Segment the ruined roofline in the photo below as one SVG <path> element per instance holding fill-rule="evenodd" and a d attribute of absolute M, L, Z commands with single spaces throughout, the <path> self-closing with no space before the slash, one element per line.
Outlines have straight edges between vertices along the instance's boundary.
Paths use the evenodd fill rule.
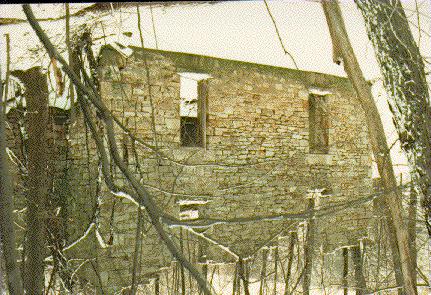
<path fill-rule="evenodd" d="M 311 87 L 314 86 L 326 88 L 338 88 L 350 91 L 354 91 L 348 78 L 329 74 L 290 68 L 270 65 L 222 58 L 216 57 L 183 52 L 170 51 L 157 49 L 145 48 L 134 46 L 127 47 L 133 50 L 133 54 L 138 53 L 145 53 L 160 54 L 171 59 L 180 70 L 199 72 L 211 72 L 213 67 L 222 66 L 229 68 L 230 67 L 247 67 L 257 71 L 273 73 L 302 82 L 306 82 L 307 86 Z M 100 51 L 100 55 L 102 55 L 105 48 L 115 49 L 108 44 L 103 46 Z"/>
<path fill-rule="evenodd" d="M 97 2 L 89 5 L 80 9 L 75 12 L 70 14 L 71 17 L 78 17 L 86 15 L 89 13 L 103 13 L 103 12 L 136 6 L 137 3 L 142 7 L 144 7 L 152 5 L 152 8 L 163 7 L 168 8 L 177 5 L 188 6 L 193 5 L 197 5 L 208 4 L 212 5 L 227 1 L 229 0 L 219 1 L 215 2 L 206 0 L 208 1 L 163 1 L 145 2 Z M 27 22 L 27 18 L 5 17 L 0 17 L 0 26 L 4 26 L 18 24 Z M 58 16 L 52 17 L 36 18 L 40 22 L 44 22 L 55 21 L 65 19 L 65 13 Z M 7 5 L 6 3 L 1 5 Z"/>

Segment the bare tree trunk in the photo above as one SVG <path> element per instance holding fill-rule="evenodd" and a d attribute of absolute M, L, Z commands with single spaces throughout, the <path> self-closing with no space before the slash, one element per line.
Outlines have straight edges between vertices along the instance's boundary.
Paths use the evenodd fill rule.
<path fill-rule="evenodd" d="M 291 275 L 292 269 L 295 242 L 297 238 L 297 236 L 296 232 L 291 232 L 290 237 L 288 254 L 288 258 L 287 273 L 285 279 L 285 286 L 284 295 L 290 294 L 288 290 L 289 288 L 289 283 Z"/>
<path fill-rule="evenodd" d="M 74 66 L 73 64 L 72 49 L 70 38 L 70 14 L 69 3 L 65 3 L 65 18 L 66 24 L 65 28 L 66 40 L 66 44 L 67 48 L 69 65 L 70 65 L 72 69 Z M 75 119 L 75 96 L 74 87 L 72 82 L 70 82 L 69 88 L 70 110 L 70 122 L 73 123 Z"/>
<path fill-rule="evenodd" d="M 417 259 L 416 236 L 416 225 L 417 211 L 416 213 L 417 207 L 417 194 L 414 186 L 412 184 L 410 191 L 409 201 L 408 218 L 408 226 L 409 232 L 410 244 L 412 255 L 413 265 L 414 269 L 413 273 L 414 277 L 412 278 L 415 283 L 417 282 L 417 274 L 416 270 L 418 266 L 417 263 Z"/>
<path fill-rule="evenodd" d="M 3 111 L 4 115 L 6 115 L 6 108 L 7 102 L 9 98 L 8 96 L 9 94 L 9 88 L 10 68 L 10 38 L 9 34 L 5 34 L 6 48 L 6 65 L 5 82 L 4 80 L 5 86 L 5 97 L 3 98 L 4 102 L 4 106 Z"/>
<path fill-rule="evenodd" d="M 303 294 L 309 295 L 310 291 L 312 272 L 313 253 L 314 243 L 314 220 L 312 215 L 307 224 L 306 239 L 304 249 L 304 265 L 303 288 Z M 314 210 L 314 199 L 310 198 L 308 201 L 308 210 Z"/>
<path fill-rule="evenodd" d="M 273 290 L 273 294 L 276 295 L 277 293 L 277 289 L 278 271 L 278 262 L 279 258 L 278 247 L 278 243 L 274 249 L 274 277 Z"/>
<path fill-rule="evenodd" d="M 348 295 L 348 273 L 349 267 L 348 252 L 348 248 L 344 248 L 342 249 L 343 259 L 343 277 L 342 284 L 344 291 L 344 295 Z"/>
<path fill-rule="evenodd" d="M 0 245 L 5 263 L 5 271 L 7 287 L 11 295 L 19 295 L 24 294 L 21 276 L 17 263 L 17 257 L 15 239 L 15 232 L 13 218 L 13 198 L 12 181 L 9 172 L 8 157 L 6 152 L 7 142 L 6 144 L 5 112 L 3 109 L 6 105 L 3 101 L 3 92 L 2 85 L 0 85 L 0 241 Z"/>
<path fill-rule="evenodd" d="M 160 276 L 161 275 L 157 274 L 155 279 L 154 286 L 154 291 L 155 295 L 159 295 L 160 293 Z"/>
<path fill-rule="evenodd" d="M 46 233 L 45 232 L 46 212 L 45 207 L 47 199 L 48 190 L 47 173 L 47 143 L 46 132 L 48 121 L 48 88 L 46 75 L 42 74 L 39 67 L 35 67 L 25 71 L 15 71 L 12 73 L 22 81 L 26 88 L 25 96 L 27 105 L 28 139 L 28 185 L 27 204 L 28 208 L 27 219 L 27 256 L 25 282 L 25 288 L 27 293 L 37 295 L 41 294 L 44 286 L 44 261 Z"/>
<path fill-rule="evenodd" d="M 186 286 L 185 275 L 184 269 L 185 268 L 181 267 L 181 294 L 184 295 L 185 295 L 186 290 Z M 184 245 L 183 230 L 184 229 L 180 228 L 180 248 L 182 253 L 184 253 Z M 211 283 L 210 284 L 211 286 Z"/>
<path fill-rule="evenodd" d="M 388 211 L 389 210 L 384 210 L 386 215 L 386 220 L 388 232 L 387 233 L 389 237 L 390 243 L 391 252 L 393 265 L 394 265 L 394 271 L 395 275 L 396 283 L 398 287 L 402 287 L 404 285 L 404 281 L 402 271 L 400 267 L 401 266 L 401 262 L 399 250 L 397 243 L 396 238 L 394 231 L 394 223 Z M 399 295 L 403 295 L 406 293 L 401 288 L 397 290 L 397 291 Z"/>
<path fill-rule="evenodd" d="M 378 212 L 383 216 L 385 216 L 386 230 L 387 237 L 389 238 L 389 245 L 391 249 L 392 260 L 395 277 L 397 286 L 404 286 L 404 281 L 401 266 L 401 262 L 397 239 L 395 232 L 394 223 L 391 215 L 389 209 L 388 209 L 384 200 L 377 199 L 373 202 Z M 403 289 L 398 289 L 398 294 L 404 294 Z"/>
<path fill-rule="evenodd" d="M 202 264 L 201 271 L 202 269 L 202 276 L 203 276 L 205 280 L 207 280 L 208 274 L 207 254 L 208 248 L 207 250 L 207 245 L 203 241 L 200 243 L 198 243 L 198 260 L 197 258 L 198 263 Z"/>
<path fill-rule="evenodd" d="M 355 1 L 365 20 L 368 36 L 373 45 L 384 79 L 384 85 L 390 98 L 389 103 L 400 140 L 402 148 L 406 153 L 414 172 L 414 177 L 425 199 L 424 203 L 426 214 L 426 221 L 429 235 L 431 239 L 431 116 L 430 95 L 425 73 L 424 62 L 410 29 L 407 17 L 399 0 L 378 0 L 369 0 L 365 1 Z"/>
<path fill-rule="evenodd" d="M 23 10 L 30 24 L 45 47 L 50 56 L 58 60 L 62 65 L 64 70 L 81 93 L 85 94 L 94 107 L 99 111 L 102 119 L 105 124 L 110 154 L 114 163 L 118 167 L 133 189 L 126 187 L 119 188 L 115 185 L 109 172 L 109 162 L 105 148 L 95 127 L 88 109 L 87 101 L 83 100 L 78 100 L 81 106 L 87 123 L 89 124 L 102 162 L 102 169 L 106 184 L 112 191 L 126 193 L 138 203 L 145 208 L 155 229 L 170 252 L 194 277 L 205 294 L 211 294 L 210 287 L 195 266 L 191 264 L 179 250 L 164 229 L 160 219 L 161 215 L 161 211 L 145 187 L 142 186 L 125 164 L 119 155 L 117 141 L 115 137 L 113 116 L 103 103 L 96 89 L 85 86 L 80 80 L 64 59 L 54 47 L 38 23 L 29 5 L 24 3 Z M 87 82 L 91 84 L 91 81 L 86 77 Z"/>
<path fill-rule="evenodd" d="M 3 262 L 3 255 L 1 239 L 1 233 L 0 235 L 0 294 L 2 294 L 2 295 L 6 293 L 6 289 L 4 283 L 4 281 L 3 276 L 4 278 L 3 269 L 4 269 Z M 1 99 L 0 102 L 1 104 Z M 1 112 L 1 108 L 0 110 Z"/>
<path fill-rule="evenodd" d="M 235 295 L 236 293 L 238 281 L 238 266 L 236 262 L 234 268 L 233 284 L 232 291 L 232 295 Z"/>
<path fill-rule="evenodd" d="M 405 286 L 406 293 L 410 295 L 417 294 L 416 286 L 412 279 L 413 275 L 412 262 L 410 251 L 408 232 L 402 215 L 401 198 L 397 189 L 397 184 L 394 173 L 387 143 L 383 127 L 378 111 L 373 99 L 370 86 L 365 79 L 355 56 L 348 37 L 340 9 L 336 1 L 321 1 L 333 42 L 335 47 L 339 48 L 342 54 L 344 68 L 356 92 L 357 98 L 365 111 L 366 123 L 368 128 L 369 138 L 380 175 L 386 192 L 385 199 L 390 211 L 394 224 L 402 265 L 401 265 Z"/>
<path fill-rule="evenodd" d="M 137 220 L 137 224 L 135 240 L 135 246 L 133 260 L 132 273 L 131 294 L 131 295 L 135 295 L 136 294 L 137 286 L 137 277 L 139 277 L 140 271 L 139 259 L 141 251 L 142 245 L 142 225 L 143 221 L 142 210 L 141 208 L 138 208 Z"/>
<path fill-rule="evenodd" d="M 363 265 L 361 251 L 359 245 L 355 246 L 350 249 L 354 266 L 355 271 L 356 291 L 356 295 L 361 295 L 366 294 L 366 283 L 363 272 Z"/>
<path fill-rule="evenodd" d="M 424 197 L 425 216 L 429 237 L 429 243 L 431 243 L 431 114 L 429 87 L 426 80 L 424 63 L 418 47 L 412 35 L 405 13 L 399 0 L 393 1 L 364 1 L 356 2 L 365 20 L 368 36 L 374 46 L 376 54 L 384 79 L 384 85 L 390 98 L 389 103 L 401 143 L 401 147 L 406 153 L 413 171 L 412 176 Z M 416 251 L 413 239 L 411 243 L 413 264 L 412 281 L 416 282 Z M 415 218 L 410 220 L 409 229 L 413 226 L 411 222 L 416 219 L 415 206 L 411 205 L 409 213 Z M 415 193 L 413 188 L 411 199 L 413 203 L 417 203 Z M 375 23 L 385 23 L 386 25 L 376 27 Z M 415 233 L 410 237 L 415 239 Z"/>
<path fill-rule="evenodd" d="M 238 263 L 238 274 L 242 281 L 243 282 L 244 292 L 245 295 L 250 295 L 249 287 L 248 283 L 248 279 L 245 274 L 245 264 L 242 258 L 240 256 Z M 240 294 L 239 292 L 238 294 Z"/>
<path fill-rule="evenodd" d="M 260 277 L 260 282 L 259 295 L 263 295 L 264 291 L 266 272 L 266 268 L 268 253 L 268 249 L 266 248 L 264 248 L 262 252 L 262 265 Z"/>

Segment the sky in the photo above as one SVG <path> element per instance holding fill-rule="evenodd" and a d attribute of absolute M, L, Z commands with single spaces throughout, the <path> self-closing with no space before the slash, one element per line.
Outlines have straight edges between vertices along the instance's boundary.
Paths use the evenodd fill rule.
<path fill-rule="evenodd" d="M 295 68 L 292 58 L 285 54 L 276 33 L 274 25 L 263 1 L 230 1 L 216 4 L 184 5 L 175 5 L 171 7 L 140 7 L 141 25 L 145 47 L 198 54 L 291 68 Z M 268 1 L 268 5 L 276 23 L 284 46 L 294 59 L 300 70 L 312 71 L 342 76 L 346 76 L 342 67 L 332 63 L 332 46 L 321 4 L 313 0 Z M 351 43 L 366 79 L 376 81 L 373 90 L 390 145 L 397 139 L 380 78 L 380 73 L 371 44 L 367 37 L 362 17 L 353 1 L 339 1 Z M 109 37 L 97 39 L 95 46 L 96 51 L 106 42 L 118 41 L 125 45 L 141 46 L 139 35 L 136 7 L 128 7 L 115 12 L 110 11 L 99 14 L 88 14 L 84 17 L 75 17 L 72 21 L 72 29 L 83 25 L 93 28 L 93 38 L 104 35 Z M 0 26 L 0 47 L 4 48 L 4 34 L 9 32 L 11 41 L 11 68 L 28 68 L 35 65 L 48 62 L 47 56 L 40 44 L 27 22 L 15 25 Z M 413 34 L 421 40 L 420 47 L 424 56 L 431 57 L 430 51 L 431 45 L 430 35 L 431 29 L 431 0 L 417 0 L 419 15 L 419 27 L 414 0 L 406 0 L 402 2 L 410 21 Z M 43 28 L 61 50 L 64 50 L 64 35 L 65 21 L 40 22 Z M 32 7 L 37 18 L 57 17 L 64 14 L 64 4 L 33 4 Z M 26 18 L 19 5 L 4 4 L 0 6 L 0 17 Z M 396 145 L 392 156 L 396 164 L 404 165 L 406 161 Z M 71 12 L 76 11 L 89 4 L 71 4 Z M 1 50 L 0 57 L 3 76 L 5 60 L 4 50 Z M 397 173 L 408 172 L 404 166 L 396 166 Z M 131 32 L 133 37 L 127 37 L 123 32 Z M 29 48 L 34 50 L 29 55 Z"/>

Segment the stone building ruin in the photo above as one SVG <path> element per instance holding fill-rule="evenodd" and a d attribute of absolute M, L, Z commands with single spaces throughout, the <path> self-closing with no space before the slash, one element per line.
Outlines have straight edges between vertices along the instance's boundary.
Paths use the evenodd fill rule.
<path fill-rule="evenodd" d="M 93 82 L 102 101 L 116 119 L 114 130 L 121 160 L 154 201 L 162 214 L 160 220 L 169 238 L 214 289 L 214 294 L 246 295 L 247 283 L 251 294 L 340 294 L 346 292 L 398 292 L 391 287 L 403 286 L 396 246 L 384 198 L 387 192 L 379 183 L 376 165 L 372 158 L 364 112 L 342 66 L 333 63 L 331 38 L 320 2 L 273 1 L 265 7 L 264 2 L 232 1 L 187 1 L 183 2 L 70 4 L 70 22 L 65 20 L 65 5 L 32 5 L 41 26 L 60 54 L 69 62 L 69 53 L 77 53 L 84 64 L 80 73 L 83 82 L 85 72 Z M 2 78 L 8 81 L 7 131 L 8 153 L 13 181 L 18 263 L 24 272 L 27 257 L 29 197 L 28 170 L 30 121 L 26 92 L 32 85 L 46 85 L 49 115 L 46 131 L 47 142 L 48 200 L 44 209 L 47 214 L 46 223 L 45 284 L 71 294 L 134 294 L 131 286 L 137 286 L 139 294 L 201 294 L 196 280 L 169 251 L 152 224 L 147 211 L 125 192 L 132 186 L 111 158 L 104 115 L 89 103 L 90 113 L 108 157 L 109 172 L 119 191 L 108 187 L 92 131 L 85 119 L 78 97 L 60 63 L 50 58 L 25 18 L 4 18 L 0 18 L 0 31 L 10 37 L 10 62 L 4 49 L 2 56 Z M 357 56 L 365 75 L 372 85 L 373 95 L 384 125 L 399 185 L 402 209 L 417 267 L 417 288 L 426 291 L 429 252 L 424 243 L 427 236 L 419 199 L 412 188 L 408 169 L 401 158 L 396 136 L 392 134 L 383 86 L 374 79 L 379 76 L 365 31 L 360 32 L 362 18 L 354 3 L 343 3 L 342 9 Z M 274 18 L 278 25 L 280 36 L 290 54 L 282 50 L 273 27 Z M 33 84 L 18 76 L 31 72 L 41 80 Z M 68 50 L 65 39 L 68 22 L 72 51 Z M 5 79 L 6 64 L 11 68 L 10 78 Z M 274 12 L 272 20 L 267 10 Z"/>
<path fill-rule="evenodd" d="M 124 48 L 115 44 L 104 46 L 100 53 L 97 70 L 101 97 L 114 116 L 141 140 L 133 142 L 118 126 L 115 131 L 121 145 L 123 159 L 152 195 L 158 205 L 167 213 L 183 221 L 194 223 L 207 222 L 205 226 L 182 226 L 168 222 L 165 227 L 174 237 L 176 244 L 183 249 L 183 239 L 187 240 L 192 259 L 204 268 L 211 264 L 245 261 L 263 249 L 281 245 L 290 232 L 304 232 L 313 216 L 303 215 L 311 209 L 321 216 L 313 220 L 315 251 L 331 252 L 341 247 L 356 245 L 368 235 L 370 204 L 349 205 L 342 210 L 330 210 L 372 194 L 371 159 L 363 113 L 347 79 L 323 74 L 197 55 L 132 47 Z M 97 261 L 97 276 L 94 271 L 94 264 L 88 263 L 80 268 L 81 276 L 96 286 L 109 286 L 108 293 L 117 293 L 130 285 L 139 208 L 131 200 L 111 193 L 103 182 L 96 147 L 77 107 L 74 122 L 70 123 L 70 111 L 51 108 L 53 122 L 51 136 L 52 150 L 51 165 L 57 169 L 51 174 L 53 190 L 61 194 L 60 200 L 65 208 L 60 216 L 67 255 L 81 261 Z M 143 212 L 143 228 L 138 284 L 147 284 L 159 278 L 160 271 L 172 265 L 172 258 Z M 23 116 L 18 107 L 7 114 L 15 134 L 19 134 Z M 11 133 L 11 147 L 18 156 L 25 143 Z M 112 174 L 117 182 L 127 185 L 120 172 L 112 166 Z"/>

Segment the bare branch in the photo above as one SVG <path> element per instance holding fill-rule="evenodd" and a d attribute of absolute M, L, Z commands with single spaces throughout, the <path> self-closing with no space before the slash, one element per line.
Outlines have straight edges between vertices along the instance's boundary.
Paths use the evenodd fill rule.
<path fill-rule="evenodd" d="M 296 69 L 299 69 L 297 64 L 291 53 L 286 49 L 281 37 L 279 30 L 274 17 L 273 16 L 266 0 L 264 0 L 264 3 L 266 7 L 268 13 L 273 23 L 278 38 L 284 52 L 286 54 L 290 57 Z"/>
<path fill-rule="evenodd" d="M 105 124 L 108 138 L 108 142 L 110 153 L 115 163 L 127 179 L 139 197 L 140 202 L 146 209 L 153 225 L 161 238 L 173 256 L 193 275 L 205 294 L 212 294 L 205 279 L 204 280 L 199 272 L 184 256 L 177 248 L 163 228 L 159 220 L 160 216 L 159 210 L 154 203 L 146 189 L 142 187 L 129 171 L 119 155 L 114 132 L 113 119 L 105 105 L 102 102 L 98 94 L 91 87 L 87 87 L 83 85 L 75 72 L 71 69 L 67 63 L 54 47 L 36 20 L 29 4 L 24 4 L 23 9 L 30 24 L 45 47 L 51 57 L 56 58 L 62 64 L 63 69 L 81 93 L 86 95 L 93 105 L 98 109 Z M 91 122 L 89 115 L 88 107 L 83 97 L 78 96 L 78 100 L 83 110 L 87 122 Z M 107 171 L 106 162 L 102 160 L 103 170 L 106 181 Z M 95 139 L 99 136 L 93 125 L 92 132 Z M 104 150 L 103 144 L 99 149 L 99 151 Z M 100 140 L 96 140 L 96 143 L 101 144 Z"/>

